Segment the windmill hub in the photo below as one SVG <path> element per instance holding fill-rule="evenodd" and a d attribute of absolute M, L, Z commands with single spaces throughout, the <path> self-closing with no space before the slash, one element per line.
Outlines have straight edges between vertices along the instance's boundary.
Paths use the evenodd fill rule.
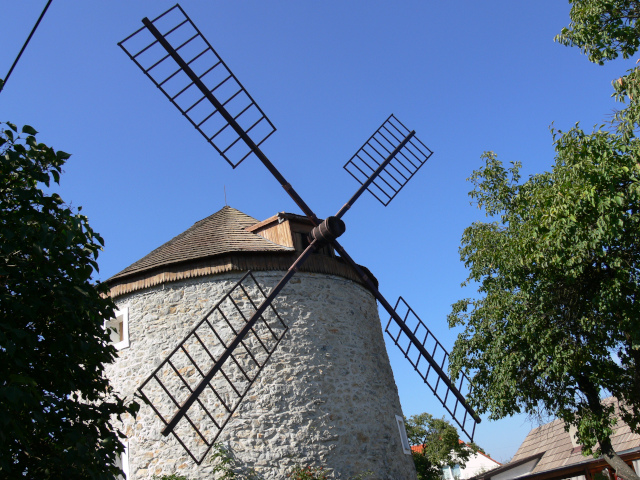
<path fill-rule="evenodd" d="M 318 226 L 313 229 L 309 234 L 309 242 L 316 240 L 323 244 L 328 243 L 342 235 L 346 229 L 344 222 L 340 218 L 333 216 L 329 216 Z"/>

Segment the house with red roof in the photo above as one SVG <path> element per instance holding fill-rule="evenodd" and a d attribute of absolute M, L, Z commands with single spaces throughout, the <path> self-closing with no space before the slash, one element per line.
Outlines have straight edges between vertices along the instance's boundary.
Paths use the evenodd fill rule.
<path fill-rule="evenodd" d="M 466 480 L 479 475 L 483 473 L 494 469 L 500 466 L 501 464 L 487 455 L 479 451 L 470 456 L 464 467 L 462 467 L 458 464 L 451 466 L 442 467 L 442 476 L 443 480 Z M 420 445 L 415 445 L 411 447 L 412 452 L 421 452 L 424 446 Z M 462 444 L 466 443 L 461 440 L 458 441 Z"/>

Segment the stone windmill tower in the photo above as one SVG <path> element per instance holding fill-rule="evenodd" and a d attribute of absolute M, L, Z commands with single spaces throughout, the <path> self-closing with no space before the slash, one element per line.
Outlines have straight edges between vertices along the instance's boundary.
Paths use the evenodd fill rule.
<path fill-rule="evenodd" d="M 333 468 L 345 477 L 369 470 L 376 474 L 371 478 L 404 480 L 415 478 L 415 471 L 398 423 L 401 407 L 385 348 L 375 298 L 350 267 L 338 258 L 329 245 L 314 254 L 280 295 L 277 307 L 289 330 L 217 440 L 228 446 L 241 464 L 254 469 L 265 479 L 282 479 L 293 464 L 322 464 Z M 272 287 L 304 248 L 311 224 L 304 216 L 282 213 L 261 222 L 228 206 L 196 224 L 108 280 L 111 293 L 120 311 L 111 325 L 116 328 L 113 339 L 119 349 L 118 361 L 106 370 L 115 388 L 130 398 L 157 365 L 158 359 L 167 355 L 213 305 L 237 282 L 244 272 L 250 269 L 263 290 Z M 212 464 L 206 459 L 197 466 L 174 437 L 161 436 L 162 422 L 148 405 L 142 405 L 137 419 L 125 418 L 124 429 L 128 437 L 128 458 L 125 462 L 131 480 L 176 472 L 193 479 L 211 478 Z M 198 450 L 197 440 L 188 447 Z"/>

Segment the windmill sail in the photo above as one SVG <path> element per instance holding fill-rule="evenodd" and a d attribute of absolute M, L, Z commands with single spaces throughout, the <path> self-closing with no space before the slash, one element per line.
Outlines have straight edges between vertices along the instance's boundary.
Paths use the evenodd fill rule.
<path fill-rule="evenodd" d="M 477 419 L 475 412 L 467 405 L 461 392 L 469 389 L 469 378 L 461 371 L 459 382 L 455 385 L 445 381 L 441 374 L 447 369 L 449 354 L 429 329 L 401 296 L 394 307 L 394 311 L 407 329 L 403 329 L 394 316 L 390 317 L 385 330 L 417 372 L 465 434 L 473 441 Z"/>
<path fill-rule="evenodd" d="M 423 379 L 465 434 L 473 441 L 476 424 L 481 422 L 480 418 L 466 401 L 461 391 L 468 387 L 469 381 L 463 372 L 458 386 L 453 383 L 445 372 L 445 365 L 448 358 L 448 353 L 425 325 L 407 304 L 402 300 L 408 311 L 403 319 L 396 310 L 400 302 L 393 308 L 377 289 L 375 285 L 365 272 L 361 269 L 336 240 L 331 243 L 341 256 L 359 275 L 391 317 L 386 329 Z M 430 351 L 426 349 L 431 345 L 435 347 Z"/>
<path fill-rule="evenodd" d="M 233 168 L 237 166 L 253 152 L 252 145 L 259 146 L 276 130 L 271 122 L 180 6 L 176 5 L 153 20 L 143 19 L 144 26 L 118 44 L 125 52 Z"/>
<path fill-rule="evenodd" d="M 275 127 L 180 6 L 176 5 L 153 20 L 142 19 L 144 26 L 119 43 L 125 52 L 233 168 L 252 154 L 262 162 L 294 201 L 314 224 L 318 225 L 317 217 L 261 150 L 259 146 L 275 131 Z"/>
<path fill-rule="evenodd" d="M 172 433 L 197 464 L 201 463 L 238 407 L 288 329 L 272 304 L 262 313 L 221 367 L 213 376 L 208 375 L 212 368 L 224 355 L 230 345 L 267 296 L 249 271 L 231 289 L 204 317 L 138 388 L 139 392 L 160 418 L 165 426 L 165 434 Z M 169 428 L 176 416 L 176 410 L 185 409 L 183 416 Z"/>
<path fill-rule="evenodd" d="M 200 464 L 266 364 L 288 329 L 273 306 L 274 299 L 318 246 L 319 240 L 314 240 L 299 256 L 276 286 L 266 296 L 250 271 L 219 301 L 138 389 L 164 423 L 163 435 L 172 433 L 195 461 Z M 256 290 L 253 298 L 246 282 Z M 147 394 L 146 389 L 154 387 L 156 392 Z M 191 380 L 185 378 L 185 372 L 190 372 Z M 185 437 L 191 439 L 191 445 L 186 445 Z M 194 349 L 198 351 L 199 355 L 193 353 Z"/>
<path fill-rule="evenodd" d="M 362 185 L 379 201 L 386 207 L 429 158 L 434 153 L 418 139 L 392 114 L 344 166 L 345 170 Z M 407 143 L 402 142 L 409 137 Z M 399 152 L 394 151 L 400 146 Z M 384 161 L 390 157 L 389 162 Z M 378 170 L 383 165 L 383 169 Z"/>
<path fill-rule="evenodd" d="M 448 353 L 425 325 L 401 297 L 393 309 L 366 274 L 347 253 L 335 239 L 332 243 L 341 256 L 361 277 L 391 317 L 387 325 L 386 330 L 409 361 L 465 434 L 473 441 L 476 425 L 481 420 L 467 403 L 461 392 L 463 388 L 468 388 L 469 381 L 467 376 L 462 372 L 459 384 L 455 386 L 445 372 L 445 364 L 448 359 Z M 429 159 L 433 152 L 427 147 L 392 114 L 343 167 L 362 185 L 349 202 L 345 204 L 336 216 L 341 217 L 361 194 L 366 189 L 386 207 L 419 169 Z M 397 311 L 403 307 L 406 312 L 403 319 Z"/>

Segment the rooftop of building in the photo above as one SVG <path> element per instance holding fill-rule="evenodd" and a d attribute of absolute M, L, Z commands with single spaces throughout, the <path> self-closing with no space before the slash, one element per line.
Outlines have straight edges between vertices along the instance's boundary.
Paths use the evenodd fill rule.
<path fill-rule="evenodd" d="M 307 235 L 314 225 L 304 216 L 282 212 L 263 221 L 258 220 L 232 207 L 226 206 L 215 213 L 197 222 L 192 226 L 111 277 L 105 282 L 110 286 L 112 297 L 164 283 L 233 271 L 287 270 L 308 244 Z M 338 275 L 360 283 L 361 279 L 333 250 L 328 244 L 318 250 L 318 255 L 311 256 L 300 271 Z M 362 266 L 376 285 L 378 281 Z"/>

